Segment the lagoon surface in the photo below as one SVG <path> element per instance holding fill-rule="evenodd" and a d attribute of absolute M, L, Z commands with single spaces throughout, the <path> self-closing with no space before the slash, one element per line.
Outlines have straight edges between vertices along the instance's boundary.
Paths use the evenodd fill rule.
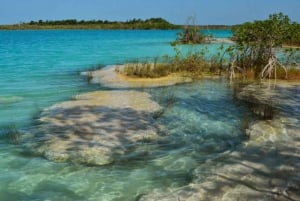
<path fill-rule="evenodd" d="M 197 192 L 194 187 L 199 185 L 199 189 L 208 189 L 204 194 L 219 195 L 223 197 L 222 190 L 212 189 L 212 183 L 218 181 L 214 176 L 222 170 L 237 170 L 236 164 L 243 164 L 240 156 L 244 156 L 243 160 L 247 162 L 247 153 L 251 154 L 252 159 L 261 154 L 268 160 L 275 156 L 269 149 L 261 151 L 251 144 L 246 130 L 263 129 L 262 122 L 253 112 L 253 104 L 242 98 L 238 99 L 233 86 L 225 79 L 200 80 L 190 83 L 167 87 L 135 89 L 136 91 L 149 93 L 154 101 L 166 108 L 161 116 L 155 119 L 155 125 L 161 127 L 161 137 L 154 141 L 144 141 L 135 148 L 139 154 L 135 154 L 135 150 L 126 157 L 105 166 L 72 162 L 57 162 L 40 155 L 27 151 L 22 140 L 22 135 L 33 133 L 42 126 L 36 122 L 42 111 L 55 104 L 73 99 L 76 95 L 99 90 L 106 91 L 113 91 L 118 89 L 105 87 L 100 84 L 89 83 L 85 76 L 81 75 L 81 72 L 115 64 L 121 64 L 138 59 L 150 59 L 175 54 L 169 42 L 175 40 L 177 31 L 96 31 L 76 30 L 68 31 L 52 30 L 50 31 L 0 31 L 0 165 L 0 200 L 38 200 L 71 200 L 111 201 L 158 200 L 174 200 L 172 196 L 177 195 L 183 200 L 182 194 L 194 196 Z M 290 140 L 297 144 L 297 131 L 299 123 L 299 85 L 288 87 L 278 87 L 273 90 L 272 98 L 276 114 L 274 119 L 281 122 Z M 277 174 L 274 186 L 287 187 L 287 184 L 280 183 L 284 176 L 278 176 L 285 167 L 280 166 L 286 160 L 279 150 L 284 149 L 281 145 L 278 149 L 278 161 L 263 164 L 265 167 L 278 165 L 279 170 L 268 170 Z M 261 178 L 273 179 L 273 175 L 259 172 L 257 166 L 253 166 L 252 172 L 257 179 L 250 181 L 259 184 Z M 299 156 L 287 157 L 293 172 L 299 173 Z M 267 187 L 262 185 L 258 194 L 256 198 L 266 194 L 263 200 L 272 200 L 272 193 L 266 191 Z M 217 37 L 222 38 L 230 36 L 230 31 L 209 31 Z M 238 188 L 225 195 L 233 200 L 238 200 Z M 265 137 L 276 143 L 276 136 L 280 131 L 275 130 L 273 135 Z M 214 52 L 220 44 L 209 45 L 209 51 Z M 292 104 L 280 104 L 286 97 L 292 100 Z M 39 138 L 30 138 L 31 143 L 39 143 Z M 299 181 L 295 180 L 296 187 L 292 187 L 298 189 Z M 293 181 L 294 173 L 288 176 Z M 246 166 L 255 162 L 249 160 Z M 287 199 L 279 193 L 279 198 Z M 246 191 L 245 196 L 253 194 Z M 165 102 L 171 99 L 171 104 Z M 272 121 L 268 121 L 272 127 Z M 296 149 L 288 151 L 300 151 Z"/>

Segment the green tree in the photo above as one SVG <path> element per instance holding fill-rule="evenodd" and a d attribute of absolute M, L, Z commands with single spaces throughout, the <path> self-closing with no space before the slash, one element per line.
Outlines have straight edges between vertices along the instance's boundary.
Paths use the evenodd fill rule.
<path fill-rule="evenodd" d="M 237 57 L 237 62 L 240 67 L 247 69 L 253 70 L 257 76 L 262 71 L 263 67 L 267 64 L 269 59 L 274 55 L 274 48 L 282 46 L 285 42 L 289 41 L 292 37 L 291 26 L 291 22 L 288 16 L 281 13 L 270 15 L 267 20 L 260 21 L 248 22 L 233 28 L 234 39 L 236 42 L 236 46 L 238 54 Z"/>
<path fill-rule="evenodd" d="M 290 38 L 287 42 L 288 45 L 300 46 L 300 24 L 299 24 L 295 22 L 293 22 L 290 27 L 290 33 L 292 34 Z"/>

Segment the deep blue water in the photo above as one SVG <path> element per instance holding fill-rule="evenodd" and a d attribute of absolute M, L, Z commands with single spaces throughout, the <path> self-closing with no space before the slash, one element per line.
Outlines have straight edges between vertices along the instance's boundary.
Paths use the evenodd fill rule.
<path fill-rule="evenodd" d="M 189 84 L 148 90 L 154 97 L 158 94 L 172 91 L 176 101 L 173 107 L 167 110 L 158 122 L 166 127 L 169 132 L 164 141 L 159 144 L 148 145 L 152 154 L 140 161 L 130 161 L 124 164 L 118 164 L 101 167 L 89 167 L 82 165 L 63 163 L 55 163 L 40 157 L 28 156 L 22 152 L 22 145 L 9 144 L 4 135 L 7 129 L 15 128 L 19 130 L 25 130 L 34 125 L 33 121 L 39 111 L 58 102 L 71 99 L 75 95 L 85 92 L 104 88 L 100 85 L 89 84 L 86 79 L 80 72 L 102 66 L 127 62 L 133 60 L 160 57 L 166 54 L 173 55 L 174 51 L 170 45 L 171 41 L 175 40 L 177 31 L 86 31 L 78 30 L 66 31 L 57 30 L 53 31 L 0 31 L 0 133 L 0 200 L 102 200 L 106 201 L 115 200 L 133 200 L 139 195 L 151 192 L 152 190 L 174 188 L 187 184 L 193 169 L 215 155 L 230 149 L 241 142 L 243 133 L 240 127 L 244 118 L 249 114 L 247 108 L 233 101 L 232 92 L 228 86 L 226 80 L 205 80 Z M 231 34 L 226 31 L 211 31 L 218 37 L 226 37 Z M 212 52 L 219 46 L 211 44 L 210 48 Z"/>

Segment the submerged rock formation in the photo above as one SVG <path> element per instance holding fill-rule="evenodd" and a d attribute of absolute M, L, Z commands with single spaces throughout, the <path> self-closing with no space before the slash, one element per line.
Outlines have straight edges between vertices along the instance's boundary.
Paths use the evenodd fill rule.
<path fill-rule="evenodd" d="M 300 128 L 300 102 L 299 96 L 294 96 L 285 101 L 286 97 L 299 91 L 299 87 L 286 88 L 281 86 L 285 93 L 279 93 L 281 89 L 268 91 L 265 87 L 252 85 L 248 85 L 238 92 L 237 97 L 241 100 L 249 100 L 250 96 L 256 100 L 251 107 L 257 108 L 254 104 L 263 104 L 268 105 L 272 102 L 272 107 L 277 108 L 276 113 L 272 114 L 272 118 L 259 118 L 253 122 L 249 122 L 249 126 L 246 131 L 248 138 L 244 143 L 230 150 L 220 153 L 214 157 L 201 161 L 197 161 L 192 158 L 186 167 L 192 166 L 197 168 L 192 168 L 188 180 L 182 187 L 170 187 L 166 190 L 157 189 L 138 195 L 136 199 L 140 201 L 171 201 L 176 200 L 195 201 L 204 200 L 217 201 L 248 200 L 281 201 L 300 200 L 300 142 L 299 138 Z M 54 161 L 65 161 L 95 165 L 103 165 L 130 159 L 142 154 L 147 154 L 142 147 L 145 142 L 154 141 L 160 138 L 159 131 L 155 124 L 152 113 L 161 110 L 160 106 L 151 100 L 148 93 L 134 91 L 99 91 L 76 96 L 74 100 L 57 104 L 43 111 L 40 119 L 41 125 L 33 137 L 33 142 L 28 143 L 28 147 L 34 152 Z M 173 170 L 176 166 L 168 167 Z M 265 111 L 264 106 L 261 111 Z"/>
<path fill-rule="evenodd" d="M 95 165 L 103 165 L 115 162 L 117 160 L 122 160 L 142 153 L 140 149 L 139 153 L 133 151 L 141 144 L 155 140 L 159 137 L 158 130 L 152 117 L 153 112 L 159 111 L 161 109 L 159 105 L 150 99 L 150 95 L 144 92 L 130 91 L 97 91 L 76 96 L 75 100 L 59 103 L 43 111 L 39 120 L 41 124 L 35 133 L 33 139 L 27 146 L 35 153 L 42 155 L 47 159 L 59 162 L 67 161 Z"/>
<path fill-rule="evenodd" d="M 292 201 L 300 200 L 300 141 L 298 139 L 299 128 L 287 128 L 284 124 L 289 123 L 289 119 L 282 119 L 272 122 L 260 121 L 252 125 L 249 131 L 254 137 L 232 152 L 224 152 L 220 157 L 213 160 L 208 160 L 193 171 L 193 181 L 188 185 L 176 189 L 172 189 L 168 192 L 163 192 L 158 190 L 142 197 L 138 201 L 154 201 L 158 200 L 165 201 L 181 200 L 190 201 L 200 201 L 204 200 L 217 201 L 221 200 L 228 201 L 237 200 Z M 261 127 L 258 134 L 263 134 L 264 136 L 257 137 L 257 127 Z M 269 129 L 263 130 L 266 126 L 273 129 L 271 134 Z M 208 172 L 205 167 L 211 167 Z"/>
<path fill-rule="evenodd" d="M 163 192 L 158 189 L 140 198 L 139 201 L 171 201 L 175 200 L 196 201 L 204 200 L 217 201 L 247 200 L 282 201 L 293 201 L 300 200 L 300 142 L 299 138 L 300 128 L 300 99 L 295 93 L 300 90 L 298 85 L 287 85 L 282 83 L 276 86 L 276 90 L 267 87 L 263 85 L 249 85 L 241 89 L 237 95 L 238 98 L 247 102 L 253 101 L 251 107 L 257 108 L 260 104 L 270 104 L 277 109 L 276 114 L 272 115 L 272 118 L 258 118 L 257 121 L 251 122 L 246 132 L 249 137 L 245 142 L 232 151 L 223 153 L 218 157 L 211 160 L 207 160 L 193 171 L 193 178 L 191 183 L 183 187 L 174 189 L 170 188 L 169 192 Z M 281 94 L 281 90 L 286 90 Z M 285 99 L 287 95 L 290 99 Z"/>

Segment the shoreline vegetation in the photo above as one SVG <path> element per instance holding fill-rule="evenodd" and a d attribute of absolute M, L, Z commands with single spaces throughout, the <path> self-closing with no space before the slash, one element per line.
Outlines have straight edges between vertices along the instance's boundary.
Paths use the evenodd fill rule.
<path fill-rule="evenodd" d="M 177 34 L 177 39 L 170 43 L 174 48 L 175 56 L 171 57 L 167 55 L 162 59 L 157 58 L 152 61 L 144 61 L 126 64 L 122 70 L 116 68 L 116 72 L 130 77 L 151 78 L 157 78 L 167 76 L 174 73 L 190 77 L 200 77 L 204 75 L 222 75 L 226 72 L 231 80 L 237 75 L 240 77 L 255 79 L 265 79 L 263 78 L 273 79 L 300 80 L 300 67 L 299 63 L 300 59 L 299 47 L 300 41 L 300 24 L 291 21 L 288 16 L 281 13 L 270 15 L 268 19 L 259 21 L 249 22 L 233 27 L 233 35 L 232 39 L 233 43 L 226 45 L 222 44 L 212 56 L 208 54 L 208 49 L 202 49 L 188 52 L 187 54 L 183 54 L 178 45 L 204 44 L 211 43 L 215 40 L 211 36 L 203 35 L 200 28 L 195 25 L 195 17 L 188 18 L 187 22 L 182 31 Z"/>
<path fill-rule="evenodd" d="M 151 18 L 146 20 L 138 19 L 134 19 L 126 21 L 119 21 L 97 20 L 81 20 L 79 21 L 75 19 L 59 20 L 42 20 L 26 22 L 21 22 L 17 24 L 7 25 L 0 25 L 0 30 L 38 30 L 67 29 L 71 29 L 104 30 L 123 30 L 121 29 L 128 30 L 147 30 L 151 29 L 164 30 L 168 30 L 181 29 L 185 26 L 173 24 L 162 18 Z M 202 26 L 198 26 L 202 29 L 207 29 L 214 30 L 212 29 L 226 30 L 230 30 L 232 26 L 226 25 L 204 25 Z"/>
<path fill-rule="evenodd" d="M 225 48 L 223 43 L 219 48 L 217 53 L 208 59 L 207 49 L 203 49 L 200 51 L 190 52 L 185 55 L 183 55 L 179 49 L 175 47 L 174 49 L 176 53 L 175 57 L 166 56 L 160 62 L 158 58 L 148 61 L 149 60 L 131 62 L 120 66 L 116 65 L 115 68 L 115 73 L 120 76 L 127 77 L 127 79 L 148 79 L 154 81 L 159 78 L 176 77 L 184 77 L 192 79 L 198 79 L 212 77 L 210 78 L 221 77 L 226 77 L 231 80 L 235 78 L 256 79 L 265 79 L 263 78 L 287 80 L 289 81 L 296 80 L 300 80 L 300 70 L 299 66 L 296 62 L 287 60 L 283 65 L 277 60 L 272 60 L 257 73 L 254 69 L 248 68 L 242 68 L 236 65 L 236 61 L 229 57 L 233 52 L 232 46 Z M 289 56 L 290 52 L 287 51 L 285 56 Z M 272 69 L 268 66 L 271 65 Z"/>

